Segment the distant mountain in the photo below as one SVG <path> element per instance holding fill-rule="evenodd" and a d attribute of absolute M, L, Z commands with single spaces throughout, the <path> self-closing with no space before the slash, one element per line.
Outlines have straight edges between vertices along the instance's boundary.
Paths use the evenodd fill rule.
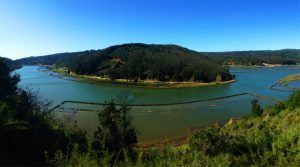
<path fill-rule="evenodd" d="M 18 63 L 24 65 L 52 65 L 62 60 L 62 59 L 74 56 L 77 56 L 82 54 L 86 52 L 87 51 L 82 51 L 84 52 L 72 52 L 60 53 L 48 55 L 34 57 L 30 57 L 14 60 Z"/>
<path fill-rule="evenodd" d="M 81 75 L 83 74 L 88 75 L 94 75 L 102 77 L 107 77 L 113 80 L 116 79 L 125 79 L 133 81 L 144 80 L 175 81 L 199 81 L 203 82 L 224 81 L 232 80 L 233 76 L 229 72 L 228 68 L 220 65 L 210 60 L 204 55 L 198 52 L 174 45 L 151 45 L 134 43 L 136 44 L 127 44 L 112 46 L 102 50 L 93 51 L 87 52 L 78 56 L 69 57 L 57 63 L 58 66 L 67 68 L 71 72 Z"/>
<path fill-rule="evenodd" d="M 18 69 L 22 67 L 22 65 L 8 58 L 2 57 L 0 57 L 0 61 L 1 60 L 5 63 L 7 63 L 5 64 L 9 67 L 10 71 L 12 71 L 16 69 Z"/>
<path fill-rule="evenodd" d="M 285 49 L 281 50 L 276 50 L 272 51 L 272 50 L 250 51 L 243 51 L 221 52 L 203 52 L 202 54 L 206 55 L 207 56 L 212 60 L 218 62 L 218 63 L 236 65 L 263 65 L 263 63 L 270 64 L 292 65 L 299 64 L 300 62 L 300 49 Z"/>

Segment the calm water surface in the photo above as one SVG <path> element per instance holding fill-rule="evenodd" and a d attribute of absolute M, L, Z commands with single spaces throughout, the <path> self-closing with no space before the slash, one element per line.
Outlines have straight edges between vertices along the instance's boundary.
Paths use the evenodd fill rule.
<path fill-rule="evenodd" d="M 255 93 L 280 99 L 285 99 L 289 96 L 290 92 L 285 92 L 270 90 L 269 87 L 283 77 L 291 74 L 300 73 L 300 66 L 286 66 L 270 68 L 231 68 L 231 72 L 235 74 L 237 78 L 237 82 L 225 85 L 220 85 L 192 88 L 169 89 L 141 88 L 130 88 L 114 86 L 106 86 L 66 80 L 51 76 L 47 73 L 38 70 L 39 66 L 26 66 L 16 71 L 21 75 L 20 86 L 30 88 L 39 92 L 40 96 L 45 99 L 53 101 L 53 106 L 63 101 L 68 100 L 91 102 L 104 102 L 114 98 L 123 91 L 129 91 L 132 95 L 131 103 L 137 104 L 166 103 L 191 101 L 221 97 L 244 92 Z M 233 117 L 236 118 L 249 114 L 250 110 L 250 102 L 254 97 L 246 95 L 227 99 L 188 104 L 169 106 L 137 107 L 132 107 L 132 114 L 134 118 L 134 124 L 139 132 L 139 140 L 141 143 L 173 138 L 188 135 L 191 129 L 212 124 L 218 122 L 223 122 Z M 78 111 L 74 116 L 78 121 L 81 127 L 91 131 L 97 126 L 97 116 L 95 112 L 90 112 Z M 71 107 L 76 108 L 94 108 L 101 110 L 102 106 L 96 106 L 84 105 L 76 106 L 76 104 L 65 104 L 65 108 Z M 269 105 L 274 102 L 264 99 L 259 99 L 262 105 Z M 58 116 L 66 115 L 70 112 L 58 112 Z M 292 86 L 300 87 L 299 82 L 293 82 Z"/>

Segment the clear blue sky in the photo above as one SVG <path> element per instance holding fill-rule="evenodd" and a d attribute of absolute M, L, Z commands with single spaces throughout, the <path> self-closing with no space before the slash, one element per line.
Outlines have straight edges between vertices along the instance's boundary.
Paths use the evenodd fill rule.
<path fill-rule="evenodd" d="M 32 56 L 71 51 L 78 51 L 90 49 L 101 49 L 111 45 L 134 42 L 164 44 L 177 44 L 198 51 L 214 51 L 271 49 L 294 48 L 300 48 L 300 0 L 96 0 L 0 0 L 0 55 L 14 59 L 27 56 Z"/>

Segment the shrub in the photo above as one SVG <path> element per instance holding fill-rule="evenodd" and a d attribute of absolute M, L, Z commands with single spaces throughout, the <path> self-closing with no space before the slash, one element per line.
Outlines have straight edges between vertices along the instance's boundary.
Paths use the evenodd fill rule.
<path fill-rule="evenodd" d="M 259 101 L 256 99 L 255 99 L 251 101 L 252 106 L 252 110 L 250 111 L 252 111 L 252 115 L 257 116 L 261 116 L 263 112 L 263 108 L 259 105 Z"/>
<path fill-rule="evenodd" d="M 294 110 L 295 108 L 300 107 L 300 91 L 297 91 L 295 92 L 289 96 L 289 98 L 286 104 L 288 109 L 290 110 Z"/>
<path fill-rule="evenodd" d="M 93 142 L 93 147 L 97 153 L 98 157 L 102 157 L 107 153 L 110 157 L 110 164 L 114 164 L 118 161 L 123 161 L 127 158 L 132 160 L 135 156 L 135 152 L 133 147 L 137 142 L 136 130 L 131 126 L 132 119 L 128 113 L 129 109 L 125 104 L 119 109 L 116 108 L 114 101 L 110 101 L 106 107 L 103 111 L 99 112 L 99 126 L 97 131 L 95 132 Z"/>

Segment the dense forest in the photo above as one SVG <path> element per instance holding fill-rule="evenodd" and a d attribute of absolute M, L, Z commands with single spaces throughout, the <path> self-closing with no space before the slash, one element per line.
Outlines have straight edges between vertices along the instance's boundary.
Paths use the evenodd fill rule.
<path fill-rule="evenodd" d="M 287 65 L 294 65 L 300 63 L 300 49 L 289 49 L 270 51 L 272 50 L 249 51 L 215 52 L 197 52 L 175 45 L 153 45 L 134 43 L 136 44 L 126 44 L 113 46 L 100 50 L 92 50 L 80 52 L 61 53 L 50 55 L 34 57 L 30 57 L 16 60 L 15 63 L 25 65 L 56 65 L 59 67 L 66 67 L 69 71 L 81 75 L 95 75 L 100 77 L 109 78 L 112 80 L 119 79 L 124 79 L 132 81 L 147 80 L 172 81 L 197 81 L 202 82 L 227 81 L 235 78 L 230 74 L 226 65 L 240 65 L 247 66 L 272 64 Z"/>
<path fill-rule="evenodd" d="M 209 59 L 220 64 L 227 65 L 245 65 L 243 66 L 263 65 L 263 63 L 270 64 L 291 65 L 300 64 L 300 49 L 284 49 L 282 50 L 269 50 L 247 51 L 240 51 L 218 52 L 201 52 L 191 51 L 193 55 L 197 55 L 205 59 Z M 86 56 L 92 53 L 96 54 L 103 51 L 100 50 L 92 50 L 88 51 L 78 52 L 63 53 L 41 56 L 33 57 L 29 57 L 16 60 L 15 62 L 22 65 L 52 65 L 57 63 L 61 61 L 66 58 L 76 56 L 84 55 Z M 173 45 L 169 45 L 169 49 L 172 47 L 179 49 L 180 47 Z M 146 46 L 148 45 L 142 44 L 132 44 L 135 45 Z M 109 47 L 112 49 L 120 46 Z M 109 48 L 103 50 L 109 51 Z M 88 62 L 84 63 L 86 64 L 89 62 L 86 60 L 84 60 Z M 115 55 L 118 57 L 121 55 Z"/>
<path fill-rule="evenodd" d="M 84 131 L 78 129 L 76 122 L 71 119 L 55 119 L 53 114 L 48 110 L 49 102 L 41 101 L 38 95 L 29 90 L 19 89 L 17 85 L 20 79 L 18 75 L 10 75 L 9 67 L 0 59 L 0 165 L 28 165 L 69 166 L 300 166 L 300 90 L 291 94 L 288 100 L 266 108 L 261 107 L 258 100 L 252 100 L 252 114 L 242 119 L 231 119 L 223 126 L 216 125 L 201 129 L 192 135 L 186 144 L 177 147 L 169 146 L 146 148 L 138 148 L 134 145 L 138 142 L 136 131 L 132 125 L 132 118 L 126 100 L 126 94 L 122 94 L 114 101 L 108 102 L 105 108 L 99 112 L 99 127 L 93 135 L 89 135 Z M 116 108 L 115 101 L 123 105 Z"/>
<path fill-rule="evenodd" d="M 292 65 L 299 64 L 300 62 L 300 50 L 298 49 L 283 49 L 285 50 L 268 51 L 270 50 L 260 51 L 245 51 L 223 52 L 204 52 L 202 53 L 210 58 L 210 59 L 222 64 L 233 65 L 238 65 L 249 66 L 258 65 L 260 66 L 264 64 L 262 63 L 271 64 L 288 65 Z"/>
<path fill-rule="evenodd" d="M 15 60 L 15 62 L 16 62 L 23 65 L 52 65 L 62 60 L 62 59 L 74 56 L 77 56 L 86 52 L 87 51 L 82 51 L 84 52 L 73 52 L 67 53 L 69 52 L 64 53 L 60 53 L 48 55 L 33 57 L 28 57 L 20 59 Z"/>
<path fill-rule="evenodd" d="M 102 50 L 88 52 L 79 56 L 67 58 L 58 63 L 57 66 L 61 67 L 65 67 L 70 71 L 80 75 L 94 75 L 112 79 L 110 80 L 120 79 L 124 79 L 132 81 L 147 80 L 172 81 L 195 81 L 204 82 L 225 81 L 232 80 L 233 76 L 229 72 L 228 67 L 220 65 L 210 60 L 205 56 L 197 52 L 175 45 L 157 45 L 135 44 L 125 44 L 110 47 Z"/>
<path fill-rule="evenodd" d="M 7 63 L 5 64 L 9 67 L 10 71 L 14 71 L 13 70 L 21 68 L 23 66 L 21 64 L 8 58 L 0 57 L 0 62 L 1 60 L 5 63 Z"/>

